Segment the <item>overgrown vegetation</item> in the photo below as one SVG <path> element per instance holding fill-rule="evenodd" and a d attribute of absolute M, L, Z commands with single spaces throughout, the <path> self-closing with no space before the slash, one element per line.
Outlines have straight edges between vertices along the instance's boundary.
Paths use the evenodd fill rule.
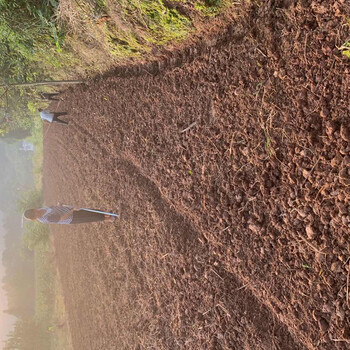
<path fill-rule="evenodd" d="M 112 57 L 120 59 L 138 56 L 149 52 L 156 46 L 160 46 L 186 38 L 190 32 L 194 30 L 193 19 L 218 13 L 229 6 L 230 2 L 226 0 L 177 0 L 173 1 L 157 0 L 88 0 L 81 1 L 71 0 L 45 0 L 41 1 L 31 0 L 0 0 L 0 43 L 3 48 L 0 53 L 0 72 L 1 80 L 6 83 L 34 81 L 45 78 L 54 78 L 66 76 L 67 68 L 71 75 L 89 72 L 101 71 L 116 63 L 115 59 L 108 63 Z"/>
<path fill-rule="evenodd" d="M 20 318 L 16 323 L 13 331 L 9 335 L 3 349 L 6 350 L 47 350 L 47 344 L 42 336 L 42 333 L 39 325 L 32 319 Z"/>
<path fill-rule="evenodd" d="M 61 68 L 65 62 L 61 46 L 63 42 L 65 34 L 63 29 L 59 29 L 53 18 L 55 12 L 59 3 L 54 0 L 39 1 L 15 0 L 0 0 L 0 42 L 2 50 L 0 52 L 0 69 L 1 79 L 4 83 L 19 82 L 27 82 L 50 77 L 53 68 Z"/>
<path fill-rule="evenodd" d="M 104 71 L 125 58 L 142 58 L 146 55 L 150 55 L 159 47 L 185 39 L 191 32 L 195 31 L 195 24 L 204 21 L 205 17 L 217 14 L 229 6 L 231 1 L 225 0 L 133 0 L 101 0 L 97 1 L 87 0 L 83 2 L 78 2 L 74 0 L 61 0 L 57 12 L 57 20 L 67 32 L 66 40 L 67 48 L 71 48 L 77 63 L 82 61 L 81 66 L 85 68 L 83 74 L 89 74 L 99 71 Z"/>
<path fill-rule="evenodd" d="M 216 15 L 225 9 L 232 3 L 228 0 L 59 0 L 0 0 L 0 84 L 22 83 L 44 80 L 87 77 L 107 70 L 122 60 L 129 59 L 143 59 L 157 51 L 159 47 L 186 39 L 191 32 L 195 31 L 196 23 L 204 22 L 206 17 Z M 0 136 L 16 129 L 29 129 L 37 115 L 37 109 L 41 102 L 37 98 L 42 89 L 35 88 L 12 88 L 8 90 L 0 88 Z"/>

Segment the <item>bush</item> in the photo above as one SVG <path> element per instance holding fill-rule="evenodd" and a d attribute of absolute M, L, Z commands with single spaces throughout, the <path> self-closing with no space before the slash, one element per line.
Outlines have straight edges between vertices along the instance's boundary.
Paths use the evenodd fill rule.
<path fill-rule="evenodd" d="M 47 337 L 45 333 L 36 322 L 32 319 L 27 319 L 21 318 L 16 321 L 14 326 L 14 330 L 10 332 L 6 341 L 5 341 L 3 349 L 6 350 L 47 350 L 48 343 L 46 340 Z"/>
<path fill-rule="evenodd" d="M 42 196 L 42 192 L 36 189 L 37 188 L 32 188 L 31 190 L 24 192 L 23 196 L 18 203 L 18 208 L 21 213 L 30 208 L 37 208 L 41 206 L 42 206 L 43 201 Z"/>
<path fill-rule="evenodd" d="M 27 224 L 25 228 L 25 232 L 22 239 L 23 244 L 30 250 L 33 251 L 35 247 L 40 246 L 47 250 L 49 249 L 49 236 L 50 232 L 48 226 L 42 224 L 38 222 L 32 222 Z"/>

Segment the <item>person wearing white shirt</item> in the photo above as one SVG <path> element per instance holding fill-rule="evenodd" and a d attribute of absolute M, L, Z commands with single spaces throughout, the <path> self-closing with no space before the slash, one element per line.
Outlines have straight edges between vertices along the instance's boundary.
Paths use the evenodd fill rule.
<path fill-rule="evenodd" d="M 57 123 L 65 125 L 68 125 L 68 122 L 65 121 L 58 118 L 61 116 L 67 115 L 67 113 L 65 112 L 51 112 L 47 110 L 45 110 L 39 109 L 41 119 L 50 123 L 56 122 Z"/>
<path fill-rule="evenodd" d="M 55 206 L 38 208 L 27 209 L 24 213 L 24 218 L 28 219 L 32 221 L 38 221 L 45 224 L 79 224 L 97 222 L 105 221 L 106 222 L 113 222 L 116 220 L 117 214 L 109 213 L 91 209 L 83 208 L 75 208 L 72 206 L 60 205 Z"/>

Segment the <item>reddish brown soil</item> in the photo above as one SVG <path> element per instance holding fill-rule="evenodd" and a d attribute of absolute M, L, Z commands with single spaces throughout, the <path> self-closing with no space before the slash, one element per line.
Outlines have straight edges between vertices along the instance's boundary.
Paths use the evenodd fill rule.
<path fill-rule="evenodd" d="M 348 288 L 349 284 L 350 165 L 350 63 L 337 49 L 349 36 L 350 9 L 346 1 L 271 1 L 240 8 L 236 18 L 219 34 L 204 39 L 197 44 L 168 56 L 162 61 L 134 67 L 122 67 L 101 78 L 67 92 L 57 109 L 69 111 L 70 127 L 52 126 L 45 139 L 44 182 L 47 205 L 60 201 L 76 205 L 114 209 L 122 214 L 117 224 L 98 224 L 69 227 L 53 227 L 59 267 L 61 273 L 75 349 L 348 349 L 350 345 Z"/>

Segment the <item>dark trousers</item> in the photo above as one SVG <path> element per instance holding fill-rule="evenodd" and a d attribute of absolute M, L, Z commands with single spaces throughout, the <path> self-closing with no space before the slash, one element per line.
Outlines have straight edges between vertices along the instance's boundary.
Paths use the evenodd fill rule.
<path fill-rule="evenodd" d="M 71 224 L 89 223 L 94 222 L 98 222 L 103 221 L 105 220 L 105 216 L 104 214 L 96 213 L 88 211 L 83 210 L 73 211 L 73 218 Z"/>
<path fill-rule="evenodd" d="M 68 114 L 65 112 L 56 112 L 58 113 L 54 113 L 53 122 L 55 122 L 61 124 L 68 125 L 68 122 L 67 122 L 58 118 L 61 116 L 64 116 Z"/>
<path fill-rule="evenodd" d="M 42 93 L 41 96 L 43 99 L 51 101 L 59 101 L 59 99 L 55 97 L 57 96 L 61 93 L 56 92 L 58 93 Z"/>

